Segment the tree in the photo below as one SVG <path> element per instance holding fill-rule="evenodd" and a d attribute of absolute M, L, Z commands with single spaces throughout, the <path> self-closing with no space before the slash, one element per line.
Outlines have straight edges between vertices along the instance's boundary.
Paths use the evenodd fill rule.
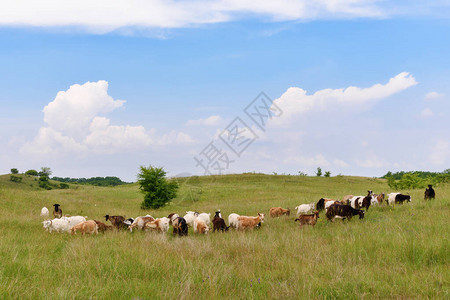
<path fill-rule="evenodd" d="M 41 176 L 45 175 L 49 178 L 52 173 L 51 169 L 47 167 L 41 167 L 41 170 L 38 175 Z"/>
<path fill-rule="evenodd" d="M 39 174 L 36 170 L 32 169 L 29 170 L 24 173 L 27 175 L 35 176 L 38 176 Z"/>
<path fill-rule="evenodd" d="M 319 167 L 318 167 L 316 172 L 316 176 L 318 176 L 318 177 L 322 176 L 322 169 Z"/>
<path fill-rule="evenodd" d="M 324 177 L 330 177 L 331 176 L 331 172 L 330 171 L 326 171 L 324 175 Z"/>
<path fill-rule="evenodd" d="M 17 168 L 12 168 L 11 170 L 11 174 L 18 174 L 19 172 Z"/>
<path fill-rule="evenodd" d="M 49 190 L 53 189 L 52 188 L 51 185 L 49 181 L 49 177 L 52 173 L 53 172 L 49 169 L 51 168 L 43 167 L 42 167 L 40 172 L 39 173 L 39 187 Z"/>
<path fill-rule="evenodd" d="M 144 200 L 141 205 L 141 209 L 147 209 L 151 208 L 155 209 L 164 206 L 176 197 L 177 192 L 178 188 L 178 183 L 174 180 L 167 180 L 165 176 L 166 176 L 166 172 L 161 168 L 150 166 L 147 168 L 143 166 L 140 166 L 140 172 L 138 175 L 138 183 L 139 183 L 141 192 L 144 194 Z"/>

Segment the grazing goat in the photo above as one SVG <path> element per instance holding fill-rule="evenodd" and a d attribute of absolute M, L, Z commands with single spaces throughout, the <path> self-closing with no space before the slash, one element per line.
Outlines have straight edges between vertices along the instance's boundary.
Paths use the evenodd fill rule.
<path fill-rule="evenodd" d="M 391 193 L 388 195 L 388 199 L 387 201 L 389 205 L 393 204 L 397 204 L 397 203 L 401 204 L 405 201 L 411 202 L 411 196 L 407 195 L 404 195 L 399 193 Z"/>
<path fill-rule="evenodd" d="M 171 220 L 170 218 L 173 228 L 173 235 L 186 236 L 188 235 L 188 226 L 185 219 L 181 217 L 172 218 L 174 217 L 172 216 Z"/>
<path fill-rule="evenodd" d="M 112 225 L 108 225 L 99 221 L 95 220 L 94 221 L 96 222 L 98 229 L 98 231 L 103 232 L 108 231 L 106 230 L 111 230 L 113 229 Z"/>
<path fill-rule="evenodd" d="M 53 214 L 55 218 L 61 218 L 62 216 L 62 210 L 58 207 L 61 205 L 57 204 L 52 205 L 54 206 L 54 209 Z"/>
<path fill-rule="evenodd" d="M 336 218 L 342 218 L 343 220 L 347 218 L 349 220 L 355 215 L 359 215 L 360 219 L 364 219 L 364 211 L 359 209 L 354 208 L 349 205 L 344 205 L 340 204 L 342 205 L 331 205 L 327 211 L 326 216 L 329 221 L 333 221 Z"/>
<path fill-rule="evenodd" d="M 167 233 L 169 229 L 169 225 L 170 219 L 166 217 L 161 217 L 163 218 L 159 218 L 155 219 L 152 221 L 145 223 L 144 227 L 145 229 L 149 229 L 164 233 Z"/>
<path fill-rule="evenodd" d="M 86 217 L 80 216 L 74 216 L 68 217 L 64 216 L 60 219 L 64 219 L 68 221 L 69 223 L 69 227 L 71 228 L 76 225 L 86 221 Z"/>
<path fill-rule="evenodd" d="M 383 193 L 379 194 L 373 194 L 372 205 L 382 205 L 383 201 L 384 201 L 385 195 L 386 194 Z"/>
<path fill-rule="evenodd" d="M 81 231 L 81 235 L 87 234 L 85 233 L 92 234 L 98 234 L 98 228 L 97 223 L 93 220 L 89 220 L 80 223 L 76 225 L 71 228 L 71 234 L 74 235 L 77 231 Z"/>
<path fill-rule="evenodd" d="M 238 227 L 239 222 L 238 219 L 241 216 L 235 213 L 233 213 L 228 216 L 228 220 L 229 226 L 234 228 L 237 229 Z"/>
<path fill-rule="evenodd" d="M 192 227 L 194 226 L 194 222 L 195 218 L 200 214 L 198 212 L 188 211 L 187 211 L 185 216 L 183 217 L 186 221 L 188 225 L 188 226 Z"/>
<path fill-rule="evenodd" d="M 330 202 L 334 202 L 337 200 L 326 198 L 322 198 L 317 202 L 316 206 L 316 210 L 320 212 L 321 211 L 325 209 L 325 203 Z"/>
<path fill-rule="evenodd" d="M 222 232 L 227 231 L 231 227 L 229 226 L 227 227 L 225 222 L 223 218 L 221 216 L 220 211 L 216 211 L 218 212 L 215 212 L 215 215 L 212 221 L 213 225 L 213 232 L 221 230 Z"/>
<path fill-rule="evenodd" d="M 123 216 L 111 216 L 107 214 L 107 215 L 104 216 L 106 221 L 108 221 L 109 220 L 114 228 L 119 229 L 125 229 L 127 228 L 127 224 L 123 222 L 125 222 L 125 217 Z"/>
<path fill-rule="evenodd" d="M 51 220 L 47 220 L 42 222 L 45 230 L 51 232 L 55 231 L 58 232 L 69 232 L 70 228 L 69 226 L 69 222 L 67 220 L 55 218 L 56 219 Z"/>
<path fill-rule="evenodd" d="M 315 203 L 312 203 L 308 204 L 302 204 L 294 208 L 298 211 L 297 212 L 296 215 L 298 216 L 302 214 L 308 214 L 313 212 L 315 207 Z"/>
<path fill-rule="evenodd" d="M 299 221 L 301 227 L 304 225 L 311 225 L 314 227 L 317 222 L 317 220 L 319 217 L 319 211 L 315 211 L 313 214 L 301 215 L 293 221 Z"/>
<path fill-rule="evenodd" d="M 194 226 L 193 226 L 195 234 L 196 233 L 202 234 L 206 234 L 209 232 L 209 228 L 205 221 L 199 218 L 196 218 L 194 221 Z"/>
<path fill-rule="evenodd" d="M 260 223 L 264 221 L 265 214 L 261 213 L 257 213 L 259 214 L 255 217 L 245 216 L 239 216 L 238 219 L 238 224 L 237 229 L 242 230 L 249 229 L 253 229 L 257 227 L 258 225 L 261 226 Z"/>
<path fill-rule="evenodd" d="M 153 216 L 147 215 L 145 216 L 140 216 L 134 219 L 133 223 L 127 228 L 131 231 L 135 228 L 142 229 L 143 229 L 146 223 L 149 222 L 156 220 L 152 217 Z"/>
<path fill-rule="evenodd" d="M 371 189 L 370 191 L 369 189 L 367 196 L 355 196 L 349 200 L 350 202 L 351 207 L 356 208 L 366 208 L 366 210 L 368 210 L 372 202 L 372 198 L 373 198 Z"/>
<path fill-rule="evenodd" d="M 269 211 L 270 217 L 278 217 L 284 215 L 289 216 L 290 214 L 290 209 L 285 209 L 281 207 L 271 207 Z"/>
<path fill-rule="evenodd" d="M 44 206 L 41 210 L 40 216 L 43 217 L 48 217 L 49 215 L 49 210 L 45 207 Z"/>
<path fill-rule="evenodd" d="M 428 185 L 428 187 L 425 191 L 424 196 L 424 200 L 430 200 L 435 199 L 435 192 L 433 188 L 432 189 L 432 185 Z"/>

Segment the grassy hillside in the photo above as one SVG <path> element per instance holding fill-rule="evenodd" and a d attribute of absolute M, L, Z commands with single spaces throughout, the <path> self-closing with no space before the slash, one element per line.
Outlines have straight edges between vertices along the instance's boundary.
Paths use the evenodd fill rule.
<path fill-rule="evenodd" d="M 368 189 L 378 192 L 390 192 L 385 180 L 355 177 L 337 177 L 327 178 L 247 174 L 215 177 L 193 177 L 181 185 L 179 196 L 171 205 L 160 210 L 141 211 L 140 206 L 142 197 L 136 184 L 113 187 L 72 186 L 65 190 L 39 190 L 33 177 L 24 178 L 22 183 L 9 182 L 9 176 L 0 176 L 0 298 L 72 298 L 76 299 L 99 298 L 128 299 L 138 297 L 143 299 L 178 298 L 300 298 L 304 299 L 419 298 L 448 298 L 449 280 L 449 232 L 450 185 L 436 186 L 437 200 L 427 203 L 423 202 L 423 190 L 411 190 L 412 203 L 394 207 L 371 207 L 364 220 L 354 219 L 347 223 L 328 223 L 323 212 L 316 227 L 300 229 L 294 221 L 294 217 L 274 219 L 268 217 L 260 230 L 200 236 L 192 234 L 184 238 L 141 232 L 112 232 L 86 237 L 44 233 L 39 215 L 43 205 L 51 209 L 52 203 L 60 203 L 64 214 L 87 216 L 91 219 L 101 219 L 104 214 L 118 214 L 134 217 L 149 213 L 155 217 L 166 216 L 171 212 L 182 214 L 187 210 L 213 212 L 220 207 L 226 220 L 229 213 L 249 215 L 268 211 L 272 206 L 294 207 L 302 203 L 316 202 L 321 197 L 339 198 L 347 194 L 364 195 Z"/>

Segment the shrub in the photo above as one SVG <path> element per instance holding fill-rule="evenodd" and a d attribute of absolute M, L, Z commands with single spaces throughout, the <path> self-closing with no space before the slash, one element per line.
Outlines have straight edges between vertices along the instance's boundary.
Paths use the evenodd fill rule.
<path fill-rule="evenodd" d="M 60 189 L 68 189 L 69 187 L 69 185 L 65 183 L 60 183 Z"/>
<path fill-rule="evenodd" d="M 11 170 L 11 174 L 18 174 L 19 172 L 17 168 L 12 168 Z"/>
<path fill-rule="evenodd" d="M 13 175 L 10 176 L 10 181 L 18 183 L 22 182 L 22 177 Z"/>
<path fill-rule="evenodd" d="M 178 187 L 178 183 L 174 180 L 170 180 L 170 181 L 166 179 L 166 173 L 162 168 L 158 168 L 151 166 L 147 168 L 143 166 L 140 167 L 140 172 L 138 175 L 138 183 L 139 183 L 141 192 L 144 193 L 144 200 L 141 205 L 141 209 L 147 209 L 151 208 L 154 209 L 162 207 L 169 203 L 172 199 L 176 197 Z"/>
<path fill-rule="evenodd" d="M 24 173 L 27 175 L 33 176 L 37 176 L 39 175 L 38 171 L 32 169 L 27 171 Z"/>
<path fill-rule="evenodd" d="M 318 176 L 318 177 L 322 176 L 322 169 L 319 167 L 318 167 L 316 172 L 316 176 Z"/>

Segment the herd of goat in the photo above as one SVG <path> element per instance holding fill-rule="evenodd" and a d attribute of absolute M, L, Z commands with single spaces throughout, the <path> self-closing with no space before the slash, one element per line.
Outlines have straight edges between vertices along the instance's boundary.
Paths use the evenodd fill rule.
<path fill-rule="evenodd" d="M 42 222 L 45 230 L 51 232 L 65 232 L 87 234 L 97 234 L 112 229 L 133 231 L 133 229 L 150 230 L 164 233 L 168 232 L 170 225 L 172 225 L 174 235 L 184 236 L 188 235 L 188 228 L 192 226 L 194 233 L 207 234 L 211 227 L 210 213 L 201 213 L 189 211 L 182 217 L 175 213 L 171 213 L 167 217 L 155 218 L 149 215 L 126 219 L 126 216 L 115 216 L 105 215 L 105 222 L 109 221 L 111 225 L 106 224 L 97 220 L 86 220 L 87 217 L 79 216 L 64 216 L 59 204 L 54 204 L 53 220 L 46 220 Z M 358 215 L 361 220 L 371 205 L 381 205 L 385 201 L 388 205 L 399 204 L 411 201 L 411 196 L 398 193 L 389 193 L 386 201 L 384 193 L 376 194 L 369 190 L 367 196 L 361 196 L 345 195 L 341 201 L 322 197 L 317 203 L 303 204 L 295 207 L 297 217 L 294 221 L 299 221 L 301 227 L 305 225 L 316 225 L 320 210 L 325 210 L 326 217 L 330 222 L 337 218 L 350 220 L 353 216 Z M 258 213 L 256 217 L 248 216 L 243 216 L 233 213 L 228 216 L 228 227 L 222 217 L 220 210 L 217 210 L 212 220 L 213 231 L 228 231 L 230 227 L 240 230 L 259 228 L 264 221 L 265 213 Z M 272 207 L 269 211 L 269 217 L 290 216 L 290 209 L 285 209 L 281 207 Z M 435 192 L 430 184 L 425 192 L 425 200 L 435 199 Z M 44 206 L 41 210 L 41 217 L 49 217 L 49 210 Z"/>

